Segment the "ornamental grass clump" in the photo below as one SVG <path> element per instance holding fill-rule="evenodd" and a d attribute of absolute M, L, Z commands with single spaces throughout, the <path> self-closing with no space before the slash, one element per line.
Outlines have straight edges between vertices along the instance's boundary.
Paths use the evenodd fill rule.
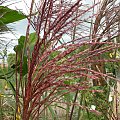
<path fill-rule="evenodd" d="M 76 93 L 75 97 L 72 103 L 65 103 L 71 106 L 71 111 L 69 117 L 72 120 L 75 105 L 78 105 L 82 109 L 93 112 L 98 115 L 102 114 L 96 110 L 90 110 L 89 106 L 83 106 L 79 104 L 76 100 L 80 91 L 88 91 L 92 93 L 103 92 L 102 90 L 90 89 L 93 86 L 103 86 L 107 85 L 109 79 L 117 81 L 120 80 L 108 74 L 105 68 L 107 62 L 116 63 L 120 60 L 114 57 L 110 58 L 109 54 L 119 50 L 120 46 L 119 42 L 114 42 L 114 38 L 120 35 L 117 28 L 119 21 L 118 17 L 119 15 L 119 7 L 114 3 L 108 0 L 104 0 L 102 3 L 98 2 L 90 6 L 86 5 L 82 0 L 70 1 L 72 0 L 45 0 L 39 1 L 38 5 L 35 4 L 34 0 L 32 0 L 30 9 L 30 13 L 28 17 L 28 24 L 26 32 L 26 37 L 24 43 L 24 48 L 21 49 L 21 53 L 16 51 L 16 65 L 19 56 L 20 60 L 20 77 L 18 80 L 17 65 L 16 68 L 16 100 L 17 104 L 16 111 L 16 115 L 20 114 L 18 110 L 19 106 L 21 109 L 21 115 L 23 120 L 35 119 L 39 119 L 41 115 L 49 105 L 55 102 L 59 102 L 62 97 L 66 94 L 71 93 Z M 34 49 L 31 50 L 30 46 L 30 26 L 34 26 L 33 27 L 35 31 L 34 45 Z M 23 75 L 23 61 L 26 55 L 27 59 L 27 74 Z M 23 97 L 23 107 L 21 106 L 19 96 Z M 37 12 L 33 13 L 33 9 L 35 5 Z"/>

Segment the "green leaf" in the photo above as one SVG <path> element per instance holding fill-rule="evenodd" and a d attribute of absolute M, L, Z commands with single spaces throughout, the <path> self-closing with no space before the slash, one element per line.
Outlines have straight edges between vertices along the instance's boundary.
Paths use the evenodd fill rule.
<path fill-rule="evenodd" d="M 37 38 L 36 33 L 31 33 L 29 36 L 29 44 L 24 45 L 26 44 L 25 43 L 25 36 L 20 36 L 20 38 L 18 40 L 18 46 L 17 44 L 14 48 L 14 51 L 17 52 L 18 57 L 18 61 L 17 61 L 19 66 L 20 63 L 21 53 L 25 54 L 23 56 L 23 60 L 22 63 L 23 61 L 22 70 L 22 74 L 23 76 L 27 74 L 28 70 L 27 63 L 27 59 L 26 50 L 28 49 L 26 49 L 28 45 L 29 45 L 31 54 L 34 48 L 34 44 L 35 45 L 37 39 L 35 38 Z M 18 74 L 20 71 L 20 67 L 18 67 Z M 23 53 L 24 50 L 25 53 Z"/>
<path fill-rule="evenodd" d="M 15 97 L 16 91 L 15 93 L 15 88 L 11 81 L 10 81 L 8 77 L 10 77 L 6 74 L 6 70 L 4 69 L 5 70 L 1 69 L 0 70 L 2 73 L 4 77 L 4 80 L 8 81 L 7 82 L 7 83 L 11 89 Z M 0 75 L 0 80 L 2 78 Z"/>
<path fill-rule="evenodd" d="M 3 26 L 5 24 L 12 23 L 26 18 L 26 16 L 19 12 L 15 10 L 13 10 L 9 8 L 4 6 L 0 6 L 0 26 Z"/>
<path fill-rule="evenodd" d="M 26 52 L 26 48 L 24 48 L 25 46 L 24 47 L 25 43 L 25 36 L 20 36 L 20 38 L 18 40 L 18 45 L 15 46 L 14 49 L 15 52 L 22 52 L 23 48 Z M 34 48 L 34 46 L 36 42 L 37 38 L 36 33 L 31 33 L 29 36 L 29 42 L 30 52 L 32 52 Z M 27 47 L 27 46 L 26 45 L 26 47 Z"/>
<path fill-rule="evenodd" d="M 9 55 L 8 53 L 7 60 L 8 66 L 11 67 L 14 63 L 15 65 L 16 54 L 14 53 L 10 53 Z"/>
<path fill-rule="evenodd" d="M 27 61 L 27 57 L 25 56 L 24 55 L 23 59 L 22 72 L 22 74 L 23 76 L 27 74 L 28 70 Z"/>
<path fill-rule="evenodd" d="M 37 36 L 35 32 L 33 33 L 31 33 L 29 37 L 30 39 L 29 46 L 30 44 L 30 52 L 32 52 L 34 50 L 34 46 L 36 42 L 37 38 Z"/>
<path fill-rule="evenodd" d="M 57 114 L 56 114 L 54 109 L 50 106 L 48 106 L 48 108 L 52 116 L 52 119 L 55 120 L 53 119 L 58 120 L 58 118 Z"/>

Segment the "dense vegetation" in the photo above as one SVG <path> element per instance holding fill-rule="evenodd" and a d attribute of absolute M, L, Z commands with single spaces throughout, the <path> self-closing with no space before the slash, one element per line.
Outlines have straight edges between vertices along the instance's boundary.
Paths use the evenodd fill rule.
<path fill-rule="evenodd" d="M 9 46 L 8 42 L 3 42 L 3 38 L 0 37 L 0 42 L 1 48 L 0 55 L 2 62 L 0 69 L 0 119 L 7 120 L 5 119 L 12 120 L 12 119 L 19 120 L 119 120 L 120 115 L 119 106 L 119 85 L 120 45 L 120 5 L 118 0 L 110 1 L 112 0 L 104 0 L 100 2 L 95 1 L 90 4 L 86 4 L 84 0 L 77 0 L 73 1 L 69 0 L 43 0 L 36 3 L 35 0 L 32 0 L 28 16 L 19 11 L 12 10 L 6 6 L 2 6 L 4 1 L 0 0 L 0 36 L 12 30 L 6 25 L 23 19 L 27 19 L 28 23 L 25 37 L 21 36 L 18 40 L 18 45 L 14 46 L 14 53 L 7 54 L 7 47 Z M 31 26 L 35 32 L 30 33 Z M 5 63 L 5 59 L 7 56 L 7 66 Z"/>

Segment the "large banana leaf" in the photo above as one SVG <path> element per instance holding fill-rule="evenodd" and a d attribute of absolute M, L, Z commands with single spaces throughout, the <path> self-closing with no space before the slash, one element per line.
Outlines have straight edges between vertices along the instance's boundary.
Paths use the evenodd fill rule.
<path fill-rule="evenodd" d="M 0 26 L 2 26 L 6 24 L 15 22 L 26 18 L 27 17 L 20 12 L 15 10 L 13 10 L 9 8 L 4 6 L 0 6 Z"/>

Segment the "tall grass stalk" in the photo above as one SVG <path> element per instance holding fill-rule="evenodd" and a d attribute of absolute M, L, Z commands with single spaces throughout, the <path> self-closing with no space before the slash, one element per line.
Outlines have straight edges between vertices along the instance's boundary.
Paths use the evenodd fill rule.
<path fill-rule="evenodd" d="M 91 87 L 90 81 L 92 80 L 93 86 L 104 86 L 107 84 L 107 80 L 111 79 L 115 81 L 119 81 L 120 80 L 106 73 L 105 64 L 109 62 L 116 63 L 120 61 L 119 59 L 114 59 L 109 57 L 109 54 L 114 50 L 120 48 L 120 44 L 113 42 L 113 37 L 119 36 L 118 31 L 116 27 L 119 20 L 118 17 L 119 8 L 116 9 L 117 6 L 111 1 L 105 0 L 101 3 L 96 3 L 91 6 L 86 6 L 86 4 L 82 3 L 82 0 L 70 1 L 61 0 L 61 1 L 48 0 L 44 0 L 39 2 L 39 6 L 36 6 L 37 11 L 36 15 L 32 16 L 34 5 L 35 5 L 34 0 L 32 0 L 31 4 L 30 13 L 28 20 L 28 24 L 26 32 L 26 39 L 24 45 L 25 48 L 22 53 L 21 57 L 20 72 L 20 81 L 25 81 L 23 86 L 22 93 L 23 103 L 22 114 L 22 119 L 25 120 L 33 119 L 38 119 L 43 111 L 51 104 L 60 100 L 60 96 L 63 96 L 68 93 L 76 93 L 73 103 L 65 102 L 68 105 L 73 106 L 70 117 L 71 120 L 74 110 L 74 106 L 79 104 L 76 103 L 77 95 L 77 91 L 88 91 L 92 93 L 97 92 L 103 92 L 100 90 L 90 89 Z M 36 36 L 35 40 L 36 40 L 33 51 L 30 51 L 30 25 L 34 26 Z M 22 75 L 23 63 L 23 57 L 27 53 L 28 68 L 27 79 Z M 94 14 L 90 15 L 90 11 L 99 6 L 101 7 Z M 109 15 L 109 24 L 106 24 L 105 16 L 107 12 Z M 92 17 L 93 19 L 93 25 L 88 25 Z M 57 51 L 58 52 L 55 56 L 51 58 L 51 55 Z M 87 109 L 88 116 L 90 111 L 88 106 L 84 108 Z M 62 45 L 58 43 L 63 39 L 65 39 Z M 73 31 L 76 36 L 73 38 L 71 34 Z M 41 97 L 47 92 L 46 98 Z M 98 110 L 93 110 L 94 113 L 98 114 Z M 108 55 L 108 57 L 103 57 L 105 53 Z M 16 95 L 16 96 L 20 94 L 20 90 Z M 18 92 L 17 85 L 16 87 L 16 92 Z M 91 27 L 92 26 L 92 31 L 90 34 Z M 16 102 L 20 102 L 16 98 Z M 83 80 L 78 82 L 78 79 Z M 112 36 L 109 39 L 108 36 Z M 81 110 L 79 109 L 79 115 Z"/>

